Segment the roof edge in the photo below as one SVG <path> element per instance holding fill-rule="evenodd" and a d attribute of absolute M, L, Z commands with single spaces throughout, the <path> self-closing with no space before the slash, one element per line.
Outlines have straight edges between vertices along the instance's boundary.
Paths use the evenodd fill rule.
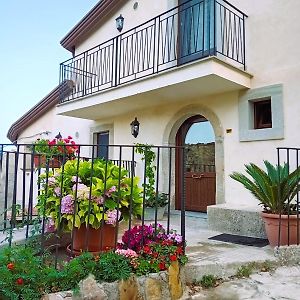
<path fill-rule="evenodd" d="M 90 32 L 107 16 L 119 5 L 124 4 L 124 0 L 103 0 L 98 3 L 75 25 L 63 38 L 60 43 L 64 48 L 68 50 L 74 54 L 75 48 L 75 44 L 85 35 Z"/>
<path fill-rule="evenodd" d="M 12 124 L 7 133 L 7 137 L 12 143 L 16 142 L 19 136 L 27 127 L 33 123 L 44 114 L 51 108 L 58 104 L 60 97 L 62 93 L 65 95 L 70 93 L 72 85 L 72 81 L 66 81 L 56 87 L 46 96 L 39 102 L 28 111 L 16 121 Z"/>

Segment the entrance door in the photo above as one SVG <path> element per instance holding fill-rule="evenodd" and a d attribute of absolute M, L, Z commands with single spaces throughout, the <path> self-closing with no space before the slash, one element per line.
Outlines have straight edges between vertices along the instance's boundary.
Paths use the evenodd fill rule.
<path fill-rule="evenodd" d="M 186 210 L 192 211 L 207 212 L 207 206 L 215 204 L 216 184 L 215 161 L 215 138 L 212 126 L 203 116 L 197 115 L 186 120 L 179 129 L 176 136 L 176 146 L 186 146 L 185 155 L 185 168 L 183 173 L 182 170 L 182 158 L 183 152 L 178 150 L 176 154 L 176 209 L 181 209 L 181 199 L 183 184 L 182 179 L 182 175 L 184 172 L 184 184 L 186 200 L 185 205 Z"/>

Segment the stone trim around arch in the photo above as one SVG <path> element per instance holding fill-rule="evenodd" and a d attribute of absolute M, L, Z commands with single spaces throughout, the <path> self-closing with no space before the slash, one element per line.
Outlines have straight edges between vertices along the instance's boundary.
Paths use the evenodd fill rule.
<path fill-rule="evenodd" d="M 182 123 L 187 119 L 195 115 L 201 115 L 207 119 L 211 124 L 213 128 L 215 135 L 215 156 L 216 178 L 216 204 L 221 204 L 225 203 L 225 195 L 224 154 L 224 133 L 222 125 L 218 117 L 212 110 L 205 106 L 200 104 L 193 104 L 185 107 L 179 110 L 169 121 L 164 131 L 163 136 L 163 145 L 175 146 L 176 144 L 175 140 L 176 134 Z M 174 178 L 173 182 L 175 186 L 175 170 L 172 170 L 172 178 Z M 175 157 L 174 162 L 175 164 Z"/>

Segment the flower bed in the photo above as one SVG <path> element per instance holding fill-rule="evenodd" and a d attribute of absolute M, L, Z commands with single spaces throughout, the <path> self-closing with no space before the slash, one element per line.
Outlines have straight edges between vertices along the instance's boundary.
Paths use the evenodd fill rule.
<path fill-rule="evenodd" d="M 125 232 L 122 238 L 122 242 L 115 251 L 106 252 L 98 256 L 94 256 L 89 253 L 85 253 L 80 256 L 69 261 L 61 263 L 57 269 L 52 266 L 50 262 L 49 256 L 38 256 L 38 249 L 28 246 L 19 246 L 3 248 L 0 252 L 0 299 L 28 299 L 32 300 L 39 299 L 44 294 L 62 291 L 73 290 L 77 288 L 80 281 L 86 278 L 89 274 L 93 274 L 98 282 L 112 282 L 118 280 L 128 280 L 132 274 L 141 275 L 167 270 L 172 263 L 177 262 L 182 265 L 186 263 L 187 259 L 183 252 L 184 243 L 181 236 L 172 231 L 168 234 L 160 224 L 155 231 L 154 225 L 145 225 L 143 226 L 137 226 Z"/>

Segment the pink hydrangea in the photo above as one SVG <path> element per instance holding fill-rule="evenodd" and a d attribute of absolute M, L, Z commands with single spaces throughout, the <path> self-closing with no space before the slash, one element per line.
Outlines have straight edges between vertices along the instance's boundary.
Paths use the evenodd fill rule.
<path fill-rule="evenodd" d="M 72 176 L 72 180 L 71 178 L 72 182 L 77 183 L 75 182 L 81 183 L 82 182 L 80 177 L 76 176 Z"/>
<path fill-rule="evenodd" d="M 48 180 L 48 185 L 50 186 L 54 186 L 56 182 L 56 178 L 54 177 L 49 177 Z"/>
<path fill-rule="evenodd" d="M 97 203 L 98 205 L 102 205 L 104 203 L 104 199 L 101 195 L 100 197 L 93 197 L 93 201 Z"/>
<path fill-rule="evenodd" d="M 61 188 L 60 187 L 56 187 L 54 190 L 54 193 L 57 194 L 55 195 L 59 197 L 61 194 Z"/>
<path fill-rule="evenodd" d="M 74 210 L 74 197 L 71 195 L 67 195 L 63 197 L 61 201 L 61 213 L 64 214 L 73 214 Z"/>
<path fill-rule="evenodd" d="M 116 186 L 113 186 L 105 192 L 105 194 L 107 197 L 111 197 L 111 194 L 117 190 Z"/>
<path fill-rule="evenodd" d="M 82 200 L 89 199 L 90 195 L 90 188 L 85 185 L 86 184 L 78 183 L 77 186 L 77 199 Z M 72 188 L 73 191 L 76 192 L 76 184 L 74 184 Z"/>
<path fill-rule="evenodd" d="M 120 220 L 121 214 L 120 210 L 118 213 L 116 209 L 113 210 L 109 210 L 106 212 L 107 216 L 106 224 L 109 224 L 115 226 L 117 221 L 117 214 L 118 216 L 118 220 Z"/>

